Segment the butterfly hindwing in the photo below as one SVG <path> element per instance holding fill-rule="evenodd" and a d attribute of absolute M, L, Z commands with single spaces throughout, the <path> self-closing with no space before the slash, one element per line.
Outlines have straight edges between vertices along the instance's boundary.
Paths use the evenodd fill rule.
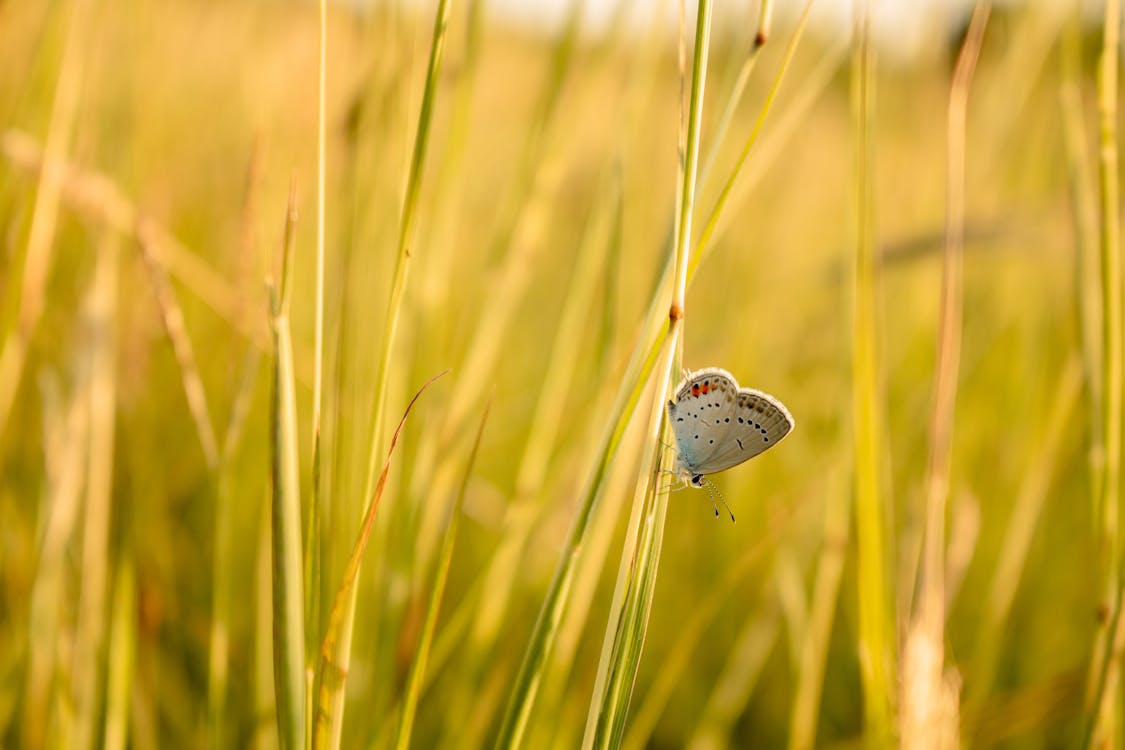
<path fill-rule="evenodd" d="M 788 411 L 777 399 L 760 391 L 739 387 L 733 376 L 717 367 L 691 373 L 677 389 L 675 401 L 669 402 L 669 415 L 679 450 L 681 463 L 693 474 L 712 474 L 734 466 L 757 455 L 778 442 L 793 429 L 794 423 Z"/>

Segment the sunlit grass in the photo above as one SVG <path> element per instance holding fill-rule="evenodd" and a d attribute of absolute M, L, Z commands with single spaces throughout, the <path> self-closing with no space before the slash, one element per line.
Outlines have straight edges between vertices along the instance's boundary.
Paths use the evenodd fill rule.
<path fill-rule="evenodd" d="M 908 62 L 885 53 L 876 36 L 817 26 L 815 5 L 751 4 L 685 3 L 682 31 L 622 6 L 601 23 L 574 0 L 553 32 L 507 24 L 483 0 L 383 6 L 361 13 L 341 4 L 132 2 L 117 7 L 75 0 L 72 4 L 0 3 L 0 546 L 0 745 L 18 747 L 759 747 L 880 746 L 921 737 L 902 705 L 909 620 L 929 602 L 943 677 L 962 687 L 940 731 L 971 746 L 1072 746 L 1115 739 L 1119 725 L 1120 551 L 1120 270 L 1116 215 L 1116 66 L 1114 34 L 1035 5 L 993 7 L 972 83 L 952 81 L 963 28 Z M 665 493 L 664 405 L 682 370 L 715 365 L 783 399 L 800 425 L 781 447 L 716 477 L 739 522 L 718 524 L 700 492 Z M 960 154 L 965 192 L 946 195 L 947 158 Z M 967 117 L 947 121 L 951 85 Z M 938 330 L 960 356 L 935 356 Z M 451 371 L 413 402 L 421 382 Z M 939 303 L 943 275 L 959 284 Z"/>

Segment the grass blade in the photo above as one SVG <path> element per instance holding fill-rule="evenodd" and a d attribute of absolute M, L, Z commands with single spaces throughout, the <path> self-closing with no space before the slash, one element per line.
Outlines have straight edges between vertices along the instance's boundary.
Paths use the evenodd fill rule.
<path fill-rule="evenodd" d="M 404 702 L 395 746 L 397 750 L 406 750 L 409 746 L 417 705 L 438 615 L 445 589 L 462 512 L 464 497 L 476 458 L 491 405 L 490 400 L 485 408 L 467 464 L 465 475 L 455 502 L 449 512 L 448 525 L 444 536 L 433 587 L 420 639 L 407 683 Z"/>
<path fill-rule="evenodd" d="M 876 349 L 877 333 L 875 279 L 874 197 L 872 169 L 872 131 L 874 74 L 869 35 L 870 13 L 867 0 L 857 3 L 852 86 L 856 145 L 856 189 L 857 231 L 852 348 L 853 409 L 855 452 L 855 486 L 859 612 L 859 650 L 864 699 L 865 734 L 872 746 L 888 746 L 893 736 L 894 675 L 895 647 L 889 612 L 885 558 L 889 545 L 884 536 L 886 514 L 880 455 L 883 445 Z"/>
<path fill-rule="evenodd" d="M 621 744 L 649 619 L 662 544 L 668 494 L 658 489 L 670 452 L 664 449 L 661 437 L 667 435 L 665 400 L 673 378 L 681 371 L 683 318 L 697 180 L 700 137 L 709 45 L 712 6 L 708 0 L 700 0 L 697 9 L 690 95 L 685 128 L 681 129 L 682 166 L 679 174 L 680 202 L 676 220 L 675 283 L 669 308 L 669 322 L 653 385 L 647 451 L 650 458 L 642 466 L 635 493 L 634 518 L 641 523 L 633 549 L 627 539 L 614 598 L 622 604 L 613 608 L 600 660 L 583 747 L 617 747 Z"/>
<path fill-rule="evenodd" d="M 389 472 L 391 457 L 409 413 L 422 394 L 434 381 L 448 373 L 444 371 L 428 380 L 416 393 L 409 403 L 391 438 L 384 464 L 372 494 L 367 503 L 367 510 L 329 613 L 328 623 L 321 647 L 319 668 L 320 684 L 317 702 L 316 728 L 312 746 L 319 748 L 328 747 L 330 742 L 337 742 L 342 715 L 334 713 L 336 707 L 342 705 L 346 674 L 346 654 L 342 634 L 345 627 L 350 628 L 349 618 L 354 613 L 356 585 L 360 568 Z"/>
<path fill-rule="evenodd" d="M 946 673 L 945 659 L 946 545 L 946 509 L 949 494 L 954 418 L 961 358 L 965 190 L 965 150 L 968 97 L 990 10 L 989 2 L 977 2 L 954 72 L 949 98 L 948 115 L 946 238 L 943 260 L 936 367 L 930 425 L 929 461 L 925 487 L 926 496 L 921 589 L 917 608 L 903 648 L 900 736 L 904 748 L 956 748 L 960 737 L 959 680 L 954 673 Z"/>
<path fill-rule="evenodd" d="M 375 494 L 375 471 L 381 448 L 388 375 L 393 354 L 408 272 L 417 219 L 417 208 L 431 130 L 434 106 L 447 34 L 448 21 L 452 4 L 451 0 L 439 0 L 434 22 L 428 66 L 400 222 L 395 268 L 385 320 L 381 354 L 375 381 L 375 392 L 366 476 L 362 501 L 367 503 Z M 352 632 L 355 614 L 355 587 L 349 584 L 346 608 L 337 614 L 335 602 L 328 627 L 332 629 L 331 617 L 338 615 L 331 658 L 321 657 L 321 664 L 329 665 L 335 671 L 330 676 L 318 671 L 318 678 L 321 682 L 320 697 L 331 699 L 332 705 L 319 704 L 314 741 L 316 747 L 338 748 L 340 743 L 344 707 L 344 677 L 350 664 Z M 369 509 L 364 514 L 374 518 Z"/>
<path fill-rule="evenodd" d="M 274 680 L 279 742 L 287 750 L 295 750 L 305 745 L 305 658 L 303 570 L 301 540 L 301 505 L 298 448 L 298 430 L 292 344 L 288 317 L 290 284 L 289 271 L 293 249 L 296 219 L 295 186 L 291 185 L 286 221 L 280 290 L 271 289 L 271 325 L 274 332 L 275 348 L 272 379 L 271 417 L 272 474 L 272 593 Z"/>
<path fill-rule="evenodd" d="M 1121 571 L 1122 561 L 1120 538 L 1120 469 L 1122 442 L 1122 312 L 1118 143 L 1117 128 L 1120 27 L 1121 21 L 1120 0 L 1106 0 L 1103 27 L 1103 42 L 1098 71 L 1099 151 L 1099 181 L 1101 202 L 1102 374 L 1101 432 L 1104 448 L 1104 463 L 1099 483 L 1101 494 L 1095 510 L 1101 571 L 1101 607 L 1104 612 L 1113 612 L 1112 618 L 1103 617 L 1098 628 L 1091 669 L 1092 701 L 1090 708 L 1093 714 L 1091 729 L 1087 734 L 1087 748 L 1111 742 L 1121 734 L 1122 719 L 1115 707 L 1119 702 L 1121 656 L 1116 624 L 1122 621 Z"/>

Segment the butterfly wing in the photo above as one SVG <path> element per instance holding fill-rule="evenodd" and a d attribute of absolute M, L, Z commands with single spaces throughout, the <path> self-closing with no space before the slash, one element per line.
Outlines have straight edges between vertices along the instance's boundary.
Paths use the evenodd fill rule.
<path fill-rule="evenodd" d="M 756 456 L 781 440 L 793 429 L 794 421 L 786 408 L 776 398 L 755 389 L 740 388 L 731 374 L 718 368 L 709 368 L 690 374 L 677 390 L 675 401 L 669 403 L 669 415 L 684 467 L 693 474 L 712 474 L 732 467 Z"/>

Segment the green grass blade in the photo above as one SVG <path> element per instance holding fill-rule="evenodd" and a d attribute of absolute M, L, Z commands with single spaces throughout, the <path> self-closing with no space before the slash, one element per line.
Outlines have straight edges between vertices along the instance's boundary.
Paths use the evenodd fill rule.
<path fill-rule="evenodd" d="M 136 622 L 137 618 L 136 583 L 134 562 L 126 551 L 118 562 L 114 580 L 112 613 L 109 632 L 107 682 L 106 689 L 106 717 L 102 746 L 107 750 L 125 750 L 129 733 L 129 722 L 131 698 L 135 667 L 137 641 Z"/>
<path fill-rule="evenodd" d="M 698 159 L 711 24 L 711 3 L 700 0 L 697 9 L 690 95 L 685 129 L 681 129 L 682 166 L 679 174 L 680 200 L 676 223 L 675 279 L 669 311 L 669 325 L 657 366 L 645 450 L 650 457 L 643 463 L 637 485 L 633 519 L 640 522 L 632 549 L 627 537 L 614 599 L 622 604 L 612 612 L 603 647 L 583 747 L 620 747 L 649 620 L 662 544 L 668 493 L 659 491 L 660 478 L 667 467 L 671 452 L 664 450 L 662 438 L 667 435 L 665 400 L 675 378 L 681 371 L 683 318 L 698 170 Z"/>
<path fill-rule="evenodd" d="M 346 679 L 346 649 L 351 647 L 343 641 L 344 628 L 349 628 L 355 605 L 355 593 L 360 567 L 374 524 L 379 504 L 388 476 L 393 452 L 410 411 L 425 390 L 449 371 L 443 371 L 423 384 L 410 401 L 391 438 L 383 468 L 371 496 L 367 501 L 367 510 L 360 530 L 346 565 L 340 585 L 336 591 L 320 651 L 319 681 L 314 748 L 325 748 L 338 741 L 342 713 L 335 713 L 337 707 L 342 705 Z"/>
<path fill-rule="evenodd" d="M 271 419 L 272 477 L 271 522 L 274 664 L 274 680 L 279 742 L 287 750 L 302 748 L 305 743 L 305 656 L 303 571 L 301 539 L 301 508 L 296 397 L 292 344 L 288 315 L 290 282 L 288 273 L 293 249 L 296 218 L 295 193 L 291 188 L 279 291 L 271 289 L 271 323 L 274 333 L 275 349 L 272 378 Z"/>
<path fill-rule="evenodd" d="M 890 544 L 884 535 L 887 509 L 882 483 L 883 428 L 880 416 L 881 406 L 876 347 L 877 333 L 875 277 L 874 196 L 872 166 L 874 71 L 869 37 L 870 11 L 866 0 L 856 6 L 852 87 L 855 128 L 857 239 L 855 249 L 855 278 L 852 347 L 852 399 L 855 452 L 855 486 L 859 615 L 859 652 L 864 701 L 864 732 L 873 747 L 887 746 L 894 734 L 895 645 L 888 601 L 886 557 Z"/>
<path fill-rule="evenodd" d="M 491 405 L 491 400 L 485 407 L 473 446 L 470 453 L 460 490 L 450 511 L 432 591 L 422 631 L 408 679 L 397 739 L 395 743 L 396 750 L 408 750 L 418 702 L 437 619 L 445 589 L 462 512 L 464 498 L 472 472 Z"/>
<path fill-rule="evenodd" d="M 788 750 L 807 750 L 815 746 L 817 724 L 833 622 L 838 604 L 839 589 L 849 542 L 851 498 L 847 493 L 838 492 L 826 498 L 823 541 L 814 581 L 809 624 L 800 648 L 797 682 L 790 716 Z"/>
<path fill-rule="evenodd" d="M 1101 202 L 1102 368 L 1101 434 L 1104 446 L 1104 463 L 1100 480 L 1101 495 L 1095 512 L 1101 581 L 1101 606 L 1105 612 L 1114 611 L 1113 618 L 1103 618 L 1099 624 L 1090 675 L 1102 675 L 1097 681 L 1091 706 L 1094 716 L 1087 738 L 1087 748 L 1112 743 L 1121 733 L 1122 719 L 1115 707 L 1120 701 L 1120 652 L 1115 624 L 1122 621 L 1120 610 L 1125 599 L 1121 596 L 1120 473 L 1122 442 L 1122 272 L 1120 244 L 1119 167 L 1117 127 L 1120 30 L 1121 19 L 1120 0 L 1105 0 L 1103 40 L 1098 73 L 1099 151 L 1099 182 Z"/>
<path fill-rule="evenodd" d="M 416 231 L 418 202 L 431 132 L 434 106 L 440 75 L 452 2 L 448 0 L 439 0 L 434 22 L 428 65 L 400 221 L 394 274 L 384 322 L 382 348 L 375 380 L 375 394 L 372 414 L 366 477 L 362 501 L 368 503 L 375 493 L 375 473 L 382 442 L 388 375 L 395 348 L 396 337 Z M 355 614 L 355 586 L 350 586 L 345 611 L 337 612 L 335 602 L 330 617 L 338 616 L 331 658 L 325 659 L 323 653 L 321 663 L 330 665 L 335 673 L 328 675 L 318 672 L 320 698 L 330 698 L 332 705 L 318 704 L 314 743 L 318 747 L 338 748 L 340 744 L 344 706 L 344 680 L 350 663 L 352 632 Z"/>

